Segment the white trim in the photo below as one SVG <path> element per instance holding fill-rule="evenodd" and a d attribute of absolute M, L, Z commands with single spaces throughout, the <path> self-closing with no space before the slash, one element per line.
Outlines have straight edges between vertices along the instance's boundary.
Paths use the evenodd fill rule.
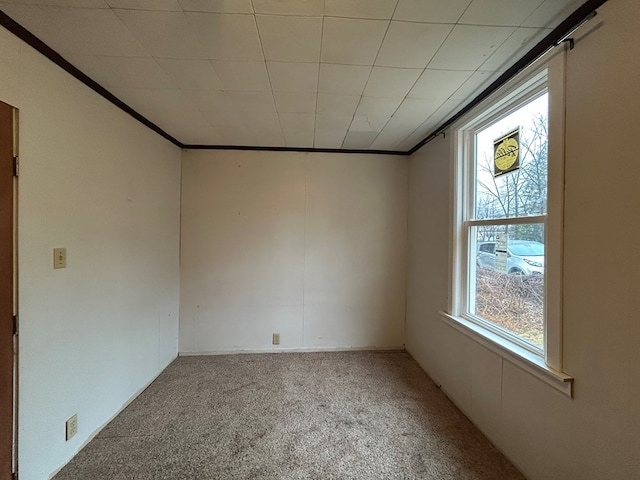
<path fill-rule="evenodd" d="M 504 352 L 506 343 L 511 356 L 523 353 L 523 359 L 535 358 L 534 364 L 541 364 L 544 370 L 562 372 L 562 235 L 563 227 L 565 74 L 566 52 L 560 49 L 556 53 L 538 61 L 466 114 L 452 126 L 453 150 L 454 154 L 450 172 L 452 185 L 451 206 L 451 230 L 449 300 L 447 317 L 455 321 L 455 325 L 474 325 L 473 331 L 475 336 L 484 335 L 485 341 L 495 342 Z M 469 318 L 462 318 L 465 311 L 474 312 L 470 291 L 474 290 L 474 278 L 468 274 L 472 268 L 474 242 L 469 246 L 469 230 L 477 226 L 490 225 L 544 223 L 545 241 L 545 307 L 544 349 L 537 353 L 522 347 L 506 334 L 498 333 Z M 548 187 L 547 214 L 528 217 L 472 220 L 465 219 L 465 212 L 475 212 L 475 197 L 469 193 L 475 190 L 475 162 L 466 161 L 475 148 L 475 136 L 478 130 L 488 126 L 542 95 L 545 91 L 549 91 L 549 118 Z"/>
<path fill-rule="evenodd" d="M 179 352 L 178 356 L 211 356 L 222 355 L 245 354 L 291 353 L 306 353 L 339 352 L 362 351 L 407 351 L 404 346 L 398 346 L 378 347 L 374 346 L 364 347 L 303 347 L 281 348 L 249 349 L 225 349 L 212 351 L 194 352 Z"/>
<path fill-rule="evenodd" d="M 572 398 L 573 377 L 549 367 L 540 356 L 521 347 L 486 329 L 475 323 L 460 317 L 453 316 L 445 312 L 440 312 L 443 322 L 501 357 L 513 365 L 529 373 L 567 396 Z"/>

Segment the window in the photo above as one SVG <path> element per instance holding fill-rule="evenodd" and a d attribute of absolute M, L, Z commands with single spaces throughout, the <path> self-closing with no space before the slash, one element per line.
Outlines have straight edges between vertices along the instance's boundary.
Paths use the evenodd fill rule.
<path fill-rule="evenodd" d="M 547 65 L 533 69 L 502 92 L 492 96 L 458 123 L 455 134 L 456 160 L 454 170 L 454 220 L 451 306 L 445 318 L 455 327 L 517 363 L 522 362 L 534 372 L 570 395 L 572 379 L 561 373 L 561 257 L 564 113 L 563 101 L 562 56 L 557 54 Z"/>

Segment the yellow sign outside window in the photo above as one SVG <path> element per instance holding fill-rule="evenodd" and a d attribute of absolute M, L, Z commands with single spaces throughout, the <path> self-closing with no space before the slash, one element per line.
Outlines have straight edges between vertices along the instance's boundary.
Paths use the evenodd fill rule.
<path fill-rule="evenodd" d="M 519 137 L 520 129 L 518 128 L 495 140 L 494 141 L 494 176 L 496 177 L 511 172 L 520 168 L 520 148 Z"/>

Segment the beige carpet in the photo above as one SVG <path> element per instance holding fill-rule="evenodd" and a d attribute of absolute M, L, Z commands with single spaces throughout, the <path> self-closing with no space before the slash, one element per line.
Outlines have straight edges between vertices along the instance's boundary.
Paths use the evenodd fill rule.
<path fill-rule="evenodd" d="M 180 357 L 138 398 L 97 436 L 56 476 L 54 480 L 195 479 L 407 479 L 496 480 L 524 478 L 453 405 L 405 352 L 350 352 L 346 353 L 308 353 Z"/>

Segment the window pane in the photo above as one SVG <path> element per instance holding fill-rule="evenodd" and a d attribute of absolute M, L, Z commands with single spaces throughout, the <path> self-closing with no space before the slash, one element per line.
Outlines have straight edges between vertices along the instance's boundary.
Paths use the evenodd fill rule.
<path fill-rule="evenodd" d="M 475 197 L 475 219 L 507 218 L 545 214 L 547 210 L 547 138 L 548 94 L 545 93 L 516 111 L 478 132 L 476 136 L 476 167 L 477 177 Z"/>
<path fill-rule="evenodd" d="M 527 224 L 525 225 L 498 225 L 475 227 L 476 245 L 472 251 L 476 251 L 475 285 L 472 289 L 470 303 L 476 307 L 470 312 L 495 325 L 514 334 L 537 348 L 543 349 L 544 327 L 544 224 Z"/>

